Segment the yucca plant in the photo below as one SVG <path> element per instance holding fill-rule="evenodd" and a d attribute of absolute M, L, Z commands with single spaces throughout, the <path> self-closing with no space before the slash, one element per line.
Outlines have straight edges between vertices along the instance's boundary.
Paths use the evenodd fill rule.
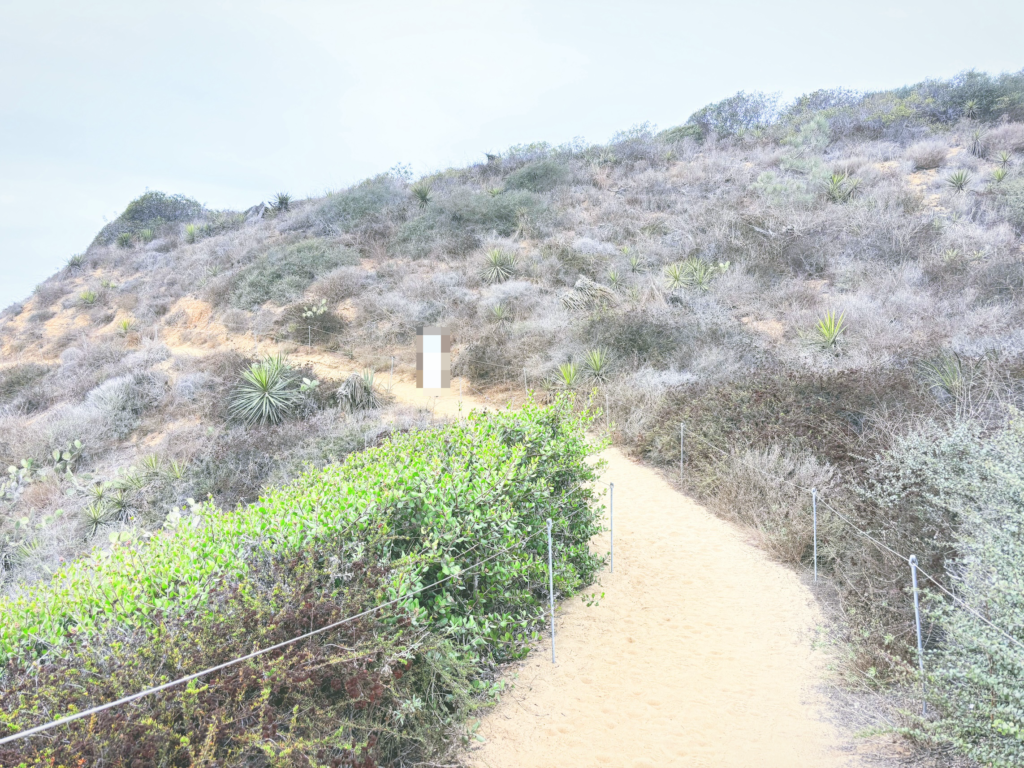
<path fill-rule="evenodd" d="M 143 458 L 141 465 L 142 471 L 147 475 L 151 477 L 158 475 L 160 472 L 162 464 L 160 457 L 156 454 L 150 454 Z"/>
<path fill-rule="evenodd" d="M 167 465 L 166 472 L 167 477 L 173 480 L 182 480 L 185 476 L 187 468 L 187 462 L 180 462 L 173 460 Z"/>
<path fill-rule="evenodd" d="M 959 250 L 955 248 L 950 248 L 943 251 L 942 258 L 945 263 L 951 264 L 957 261 L 961 255 Z"/>
<path fill-rule="evenodd" d="M 94 305 L 98 299 L 98 295 L 95 291 L 88 289 L 79 294 L 79 298 L 82 303 L 86 305 Z"/>
<path fill-rule="evenodd" d="M 511 324 L 513 320 L 511 309 L 504 302 L 500 302 L 490 307 L 489 312 L 489 320 L 493 323 L 501 330 L 507 329 Z"/>
<path fill-rule="evenodd" d="M 1003 182 L 1007 178 L 1008 172 L 1006 168 L 1001 166 L 993 170 L 992 174 L 992 178 L 994 182 L 999 183 Z"/>
<path fill-rule="evenodd" d="M 277 211 L 288 211 L 290 207 L 291 198 L 290 194 L 284 192 L 280 192 L 276 194 L 271 206 Z"/>
<path fill-rule="evenodd" d="M 384 397 L 378 390 L 375 383 L 375 373 L 370 369 L 364 369 L 361 374 L 352 374 L 342 385 L 338 391 L 338 399 L 345 412 L 352 413 L 357 411 L 377 409 L 384 404 Z"/>
<path fill-rule="evenodd" d="M 1006 150 L 1001 150 L 996 158 L 999 163 L 1001 167 L 1005 168 L 1010 162 L 1012 158 L 1012 153 Z"/>
<path fill-rule="evenodd" d="M 147 479 L 145 475 L 136 468 L 131 468 L 114 481 L 114 486 L 123 492 L 128 493 L 135 493 L 140 491 L 146 487 L 147 483 Z"/>
<path fill-rule="evenodd" d="M 558 385 L 564 388 L 574 388 L 580 381 L 582 372 L 580 366 L 571 361 L 559 366 L 559 374 Z"/>
<path fill-rule="evenodd" d="M 84 254 L 75 254 L 67 259 L 64 269 L 69 272 L 78 271 L 84 266 L 85 260 Z"/>
<path fill-rule="evenodd" d="M 147 243 L 151 242 L 155 237 L 155 231 L 151 228 L 142 229 L 139 233 L 139 237 L 142 242 Z"/>
<path fill-rule="evenodd" d="M 518 261 L 518 257 L 514 252 L 510 252 L 500 248 L 491 248 L 485 255 L 485 265 L 483 271 L 483 280 L 490 284 L 502 283 L 510 279 L 515 273 Z"/>
<path fill-rule="evenodd" d="M 431 194 L 431 186 L 428 182 L 420 181 L 410 187 L 410 191 L 411 191 L 421 207 L 425 207 L 432 201 Z"/>
<path fill-rule="evenodd" d="M 199 231 L 198 227 L 194 224 L 187 224 L 184 231 L 186 243 L 192 244 L 195 243 L 198 237 Z"/>
<path fill-rule="evenodd" d="M 667 266 L 665 270 L 666 283 L 669 290 L 674 291 L 684 287 L 687 283 L 687 271 L 684 263 L 674 263 Z"/>
<path fill-rule="evenodd" d="M 229 404 L 229 415 L 249 426 L 280 423 L 302 400 L 294 376 L 282 355 L 268 357 L 253 364 L 241 374 L 241 379 Z"/>
<path fill-rule="evenodd" d="M 646 268 L 646 263 L 640 255 L 635 253 L 630 253 L 628 256 L 628 261 L 631 273 L 636 274 L 643 272 Z"/>
<path fill-rule="evenodd" d="M 708 291 L 712 280 L 717 275 L 719 268 L 701 259 L 695 258 L 687 259 L 686 266 L 688 273 L 689 285 L 700 291 Z"/>
<path fill-rule="evenodd" d="M 969 150 L 972 155 L 983 159 L 987 153 L 986 132 L 981 129 L 975 129 L 972 133 L 969 143 Z"/>
<path fill-rule="evenodd" d="M 610 286 L 614 289 L 619 287 L 621 283 L 621 278 L 619 272 L 613 268 L 610 268 L 607 277 L 609 286 Z"/>
<path fill-rule="evenodd" d="M 607 352 L 602 349 L 596 349 L 587 351 L 584 358 L 584 365 L 586 366 L 587 374 L 591 379 L 602 383 L 607 381 L 609 373 L 609 361 Z"/>
<path fill-rule="evenodd" d="M 976 100 L 972 99 L 965 102 L 963 110 L 964 116 L 970 119 L 974 119 L 978 113 L 978 104 Z"/>
<path fill-rule="evenodd" d="M 829 310 L 817 323 L 815 327 L 815 336 L 816 340 L 824 349 L 829 350 L 835 348 L 838 344 L 840 337 L 846 329 L 843 313 L 838 314 L 833 310 Z"/>
<path fill-rule="evenodd" d="M 83 521 L 86 531 L 86 535 L 91 538 L 105 525 L 112 522 L 113 516 L 110 509 L 106 505 L 96 502 L 91 502 L 83 511 Z"/>
<path fill-rule="evenodd" d="M 826 197 L 831 201 L 837 203 L 844 203 L 850 200 L 855 195 L 859 185 L 859 179 L 852 179 L 844 172 L 839 173 L 833 173 L 824 183 Z"/>
<path fill-rule="evenodd" d="M 130 317 L 126 317 L 119 320 L 117 324 L 118 333 L 123 336 L 126 336 L 135 330 L 136 324 L 135 320 Z"/>
<path fill-rule="evenodd" d="M 129 232 L 121 232 L 116 239 L 116 243 L 119 247 L 127 249 L 133 245 L 133 235 Z"/>
<path fill-rule="evenodd" d="M 955 399 L 960 399 L 964 393 L 965 387 L 964 367 L 960 358 L 955 352 L 950 354 L 943 354 L 932 360 L 926 361 L 920 364 L 920 371 L 928 386 L 934 389 L 939 389 Z"/>
<path fill-rule="evenodd" d="M 952 187 L 955 193 L 961 193 L 965 191 L 973 179 L 966 170 L 959 170 L 952 173 L 946 180 L 948 184 Z"/>

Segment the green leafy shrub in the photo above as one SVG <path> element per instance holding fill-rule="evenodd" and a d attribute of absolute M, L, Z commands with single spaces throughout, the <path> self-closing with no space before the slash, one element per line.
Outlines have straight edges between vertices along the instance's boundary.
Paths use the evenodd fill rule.
<path fill-rule="evenodd" d="M 564 163 L 549 159 L 545 159 L 530 163 L 512 172 L 504 181 L 505 188 L 509 190 L 525 190 L 537 193 L 549 192 L 559 186 L 568 183 L 571 178 L 571 173 Z"/>
<path fill-rule="evenodd" d="M 756 92 L 749 94 L 741 91 L 733 96 L 711 105 L 707 105 L 690 116 L 686 123 L 700 128 L 703 137 L 713 134 L 723 135 L 735 135 L 770 125 L 777 118 L 779 95 Z"/>
<path fill-rule="evenodd" d="M 358 254 L 323 238 L 310 238 L 291 245 L 274 247 L 240 270 L 235 277 L 231 300 L 234 306 L 245 309 L 250 309 L 270 301 L 284 305 L 299 299 L 313 281 L 339 267 L 358 263 Z"/>
<path fill-rule="evenodd" d="M 1010 224 L 1015 228 L 1018 233 L 1024 233 L 1024 178 L 1018 177 L 1007 180 L 1000 184 L 998 202 L 999 207 Z"/>
<path fill-rule="evenodd" d="M 120 728 L 100 728 L 86 720 L 44 740 L 19 742 L 0 755 L 7 764 L 52 748 L 60 755 L 81 755 L 84 747 L 112 759 L 125 749 L 132 759 L 206 757 L 233 762 L 283 741 L 310 758 L 363 745 L 379 763 L 441 751 L 478 695 L 490 688 L 480 675 L 489 664 L 522 657 L 543 626 L 547 594 L 546 518 L 554 520 L 557 595 L 570 597 L 592 581 L 604 559 L 590 552 L 590 538 L 601 529 L 592 484 L 599 470 L 586 460 L 598 447 L 585 438 L 592 415 L 561 398 L 549 406 L 480 414 L 435 430 L 396 435 L 380 447 L 351 456 L 345 463 L 307 474 L 250 506 L 224 512 L 203 504 L 171 516 L 162 532 L 116 545 L 91 559 L 65 566 L 49 581 L 0 602 L 0 655 L 7 669 L 0 683 L 0 736 L 34 724 L 60 700 L 59 710 L 82 709 L 163 678 L 185 674 L 297 635 L 392 599 L 395 605 L 320 637 L 211 676 L 196 685 L 171 690 L 116 713 Z M 47 659 L 43 678 L 30 662 L 43 652 Z M 71 669 L 81 670 L 72 694 L 65 688 Z M 112 664 L 124 652 L 131 652 L 133 664 Z"/>
<path fill-rule="evenodd" d="M 229 404 L 229 411 L 232 417 L 249 426 L 258 425 L 278 424 L 296 408 L 301 399 L 296 377 L 281 355 L 277 355 L 252 364 L 244 371 Z"/>
<path fill-rule="evenodd" d="M 991 626 L 999 627 L 1024 644 L 1024 587 L 1020 565 L 1024 557 L 1024 509 L 1021 504 L 1021 490 L 1024 486 L 1024 422 L 1017 416 L 1006 429 L 970 444 L 956 467 L 934 463 L 920 480 L 931 484 L 936 505 L 959 517 L 951 571 L 953 591 L 974 611 L 989 620 L 983 621 L 923 583 L 930 596 L 925 605 L 940 639 L 926 656 L 929 698 L 937 715 L 911 729 L 918 735 L 942 745 L 950 745 L 980 763 L 1003 768 L 1020 765 L 1024 759 L 1024 650 Z"/>
<path fill-rule="evenodd" d="M 381 174 L 343 191 L 329 195 L 319 203 L 313 215 L 322 230 L 329 233 L 351 232 L 363 227 L 378 224 L 381 218 L 388 216 L 391 211 L 402 206 L 407 198 L 402 183 L 391 174 Z"/>
<path fill-rule="evenodd" d="M 162 192 L 148 192 L 129 203 L 124 212 L 116 219 L 103 227 L 94 242 L 101 244 L 110 244 L 123 234 L 127 234 L 130 238 L 145 229 L 157 230 L 164 224 L 193 220 L 202 216 L 204 212 L 203 206 L 193 199 L 180 195 L 168 195 Z"/>

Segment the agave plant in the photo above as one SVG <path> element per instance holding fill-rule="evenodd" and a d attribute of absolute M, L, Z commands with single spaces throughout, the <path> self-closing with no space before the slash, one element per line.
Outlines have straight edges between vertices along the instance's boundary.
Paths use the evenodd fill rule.
<path fill-rule="evenodd" d="M 135 330 L 136 324 L 135 320 L 130 317 L 125 317 L 118 321 L 117 325 L 118 333 L 123 336 L 126 336 Z"/>
<path fill-rule="evenodd" d="M 961 193 L 965 191 L 973 179 L 966 170 L 959 170 L 952 173 L 946 180 L 948 184 L 952 187 L 955 193 Z"/>
<path fill-rule="evenodd" d="M 75 254 L 67 259 L 64 269 L 69 272 L 78 271 L 84 266 L 85 260 L 84 254 Z"/>
<path fill-rule="evenodd" d="M 130 232 L 122 232 L 116 237 L 116 242 L 119 247 L 127 249 L 132 246 L 134 238 Z"/>
<path fill-rule="evenodd" d="M 602 349 L 596 349 L 587 351 L 584 358 L 584 364 L 586 368 L 587 375 L 592 379 L 599 382 L 606 382 L 609 374 L 609 361 L 607 352 Z"/>
<path fill-rule="evenodd" d="M 515 273 L 518 262 L 518 258 L 516 254 L 500 248 L 492 248 L 485 254 L 485 265 L 483 271 L 483 279 L 490 284 L 502 283 L 510 279 Z"/>
<path fill-rule="evenodd" d="M 850 200 L 855 195 L 859 185 L 859 179 L 852 179 L 844 172 L 839 173 L 834 173 L 824 182 L 824 186 L 826 197 L 831 201 L 837 203 L 844 203 Z"/>
<path fill-rule="evenodd" d="M 199 234 L 199 228 L 194 224 L 187 224 L 184 231 L 186 243 L 192 244 L 196 242 Z"/>
<path fill-rule="evenodd" d="M 88 289 L 79 294 L 79 298 L 82 303 L 86 305 L 94 305 L 98 299 L 98 295 L 95 291 Z"/>
<path fill-rule="evenodd" d="M 411 191 L 421 207 L 425 207 L 432 201 L 431 194 L 431 185 L 425 181 L 420 181 L 410 187 Z"/>
<path fill-rule="evenodd" d="M 558 384 L 564 388 L 573 388 L 580 382 L 582 371 L 580 367 L 575 362 L 570 361 L 559 366 L 559 375 Z"/>
<path fill-rule="evenodd" d="M 288 211 L 290 207 L 291 198 L 290 194 L 283 192 L 279 192 L 275 196 L 272 206 L 276 211 Z"/>
<path fill-rule="evenodd" d="M 261 361 L 254 363 L 246 370 L 242 372 L 241 379 L 229 404 L 229 414 L 247 425 L 263 425 L 280 423 L 302 400 L 293 374 L 282 355 L 268 357 Z"/>
<path fill-rule="evenodd" d="M 844 314 L 837 315 L 834 310 L 829 310 L 817 323 L 815 327 L 815 336 L 816 340 L 824 349 L 829 350 L 836 347 L 840 337 L 846 329 L 844 318 Z"/>
<path fill-rule="evenodd" d="M 1008 170 L 1002 166 L 993 170 L 992 174 L 992 178 L 994 182 L 999 183 L 1003 182 L 1006 178 L 1008 174 Z"/>

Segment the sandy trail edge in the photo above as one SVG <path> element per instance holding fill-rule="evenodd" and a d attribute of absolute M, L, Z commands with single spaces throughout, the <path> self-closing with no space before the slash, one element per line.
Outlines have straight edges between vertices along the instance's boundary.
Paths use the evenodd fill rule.
<path fill-rule="evenodd" d="M 557 665 L 550 662 L 550 647 L 543 643 L 507 680 L 509 687 L 498 705 L 485 713 L 479 731 L 486 741 L 467 756 L 479 768 L 631 766 L 686 766 L 696 768 L 827 768 L 860 764 L 842 746 L 846 740 L 823 718 L 827 705 L 819 691 L 825 656 L 811 647 L 811 632 L 820 619 L 812 595 L 793 572 L 773 562 L 744 539 L 741 529 L 717 518 L 673 489 L 659 474 L 610 447 L 602 456 L 609 463 L 603 479 L 615 483 L 616 537 L 615 574 L 603 573 L 597 589 L 607 594 L 598 607 L 587 607 L 578 598 L 561 604 L 556 625 Z M 393 393 L 399 402 L 430 409 L 439 417 L 500 404 L 459 392 L 458 380 L 447 390 L 422 390 L 405 376 L 395 376 Z M 335 376 L 357 369 L 325 354 L 291 355 Z M 607 534 L 593 544 L 607 552 Z"/>

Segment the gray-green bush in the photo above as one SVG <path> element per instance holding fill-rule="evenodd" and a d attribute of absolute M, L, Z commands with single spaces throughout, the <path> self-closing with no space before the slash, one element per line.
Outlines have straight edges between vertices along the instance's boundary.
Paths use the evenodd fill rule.
<path fill-rule="evenodd" d="M 290 245 L 272 247 L 250 264 L 242 268 L 233 279 L 234 285 L 231 294 L 231 303 L 236 307 L 250 309 L 271 301 L 279 305 L 285 305 L 300 298 L 308 286 L 319 277 L 343 266 L 350 266 L 358 263 L 358 254 L 330 240 L 322 238 L 309 238 Z"/>

